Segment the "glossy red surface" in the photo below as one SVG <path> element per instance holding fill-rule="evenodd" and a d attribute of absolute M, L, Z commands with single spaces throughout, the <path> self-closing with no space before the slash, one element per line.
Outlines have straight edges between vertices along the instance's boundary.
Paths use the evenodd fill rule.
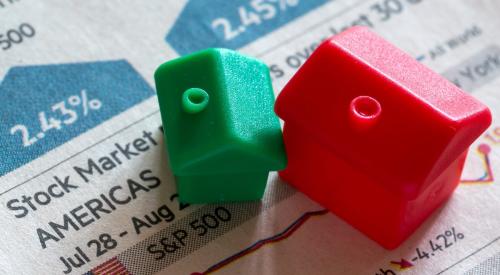
<path fill-rule="evenodd" d="M 487 107 L 405 53 L 365 28 L 355 27 L 324 42 L 313 54 L 284 88 L 276 102 L 275 111 L 285 121 L 284 140 L 288 158 L 288 167 L 280 173 L 281 177 L 386 248 L 395 248 L 411 234 L 423 221 L 451 195 L 459 181 L 468 147 L 491 124 L 491 114 Z"/>

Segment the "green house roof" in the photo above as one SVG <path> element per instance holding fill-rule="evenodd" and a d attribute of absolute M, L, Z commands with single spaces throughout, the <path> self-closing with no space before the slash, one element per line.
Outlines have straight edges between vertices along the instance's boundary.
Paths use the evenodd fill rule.
<path fill-rule="evenodd" d="M 187 175 L 233 173 L 244 171 L 266 171 L 283 169 L 286 165 L 286 160 L 279 121 L 273 110 L 274 104 L 274 95 L 267 66 L 258 60 L 224 49 L 208 49 L 164 63 L 155 71 L 155 79 L 171 167 L 175 175 Z"/>

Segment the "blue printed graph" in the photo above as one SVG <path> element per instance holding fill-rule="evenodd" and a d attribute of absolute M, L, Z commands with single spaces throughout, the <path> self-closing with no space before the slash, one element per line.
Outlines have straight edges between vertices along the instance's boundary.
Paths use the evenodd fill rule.
<path fill-rule="evenodd" d="M 0 176 L 5 174 L 23 165 L 70 140 L 153 95 L 154 91 L 126 60 L 79 63 L 14 67 L 9 70 L 0 85 L 0 102 L 2 106 L 0 110 L 0 159 Z"/>
<path fill-rule="evenodd" d="M 237 49 L 282 26 L 318 7 L 330 1 L 328 0 L 234 0 L 230 1 L 224 0 L 190 0 L 184 8 L 165 39 L 179 54 L 183 55 L 209 47 L 217 47 Z"/>

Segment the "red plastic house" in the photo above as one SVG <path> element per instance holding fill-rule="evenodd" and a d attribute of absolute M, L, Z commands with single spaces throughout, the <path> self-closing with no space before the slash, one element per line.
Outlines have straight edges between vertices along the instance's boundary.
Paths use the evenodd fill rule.
<path fill-rule="evenodd" d="M 280 172 L 282 178 L 389 250 L 395 248 L 411 234 L 427 217 L 449 197 L 459 182 L 468 147 L 491 124 L 491 114 L 487 107 L 391 44 L 364 28 L 355 27 L 328 40 L 319 47 L 285 87 L 277 99 L 275 111 L 284 121 L 284 141 L 289 161 L 287 169 Z"/>

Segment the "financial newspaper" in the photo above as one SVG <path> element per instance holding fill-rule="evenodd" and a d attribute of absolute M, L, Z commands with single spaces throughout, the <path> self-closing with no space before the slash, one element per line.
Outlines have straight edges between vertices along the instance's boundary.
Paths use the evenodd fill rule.
<path fill-rule="evenodd" d="M 264 0 L 118 1 L 0 0 L 0 232 L 0 274 L 378 274 L 500 274 L 500 0 Z M 169 169 L 153 78 L 154 71 L 163 62 L 208 47 L 230 48 L 261 59 L 269 66 L 276 95 L 321 42 L 353 25 L 367 26 L 489 106 L 493 115 L 493 124 L 470 148 L 461 183 L 449 201 L 432 215 L 411 237 L 395 250 L 386 250 L 340 219 L 282 181 L 275 172 L 271 173 L 263 201 L 231 204 L 191 205 L 179 203 L 173 175 Z"/>

